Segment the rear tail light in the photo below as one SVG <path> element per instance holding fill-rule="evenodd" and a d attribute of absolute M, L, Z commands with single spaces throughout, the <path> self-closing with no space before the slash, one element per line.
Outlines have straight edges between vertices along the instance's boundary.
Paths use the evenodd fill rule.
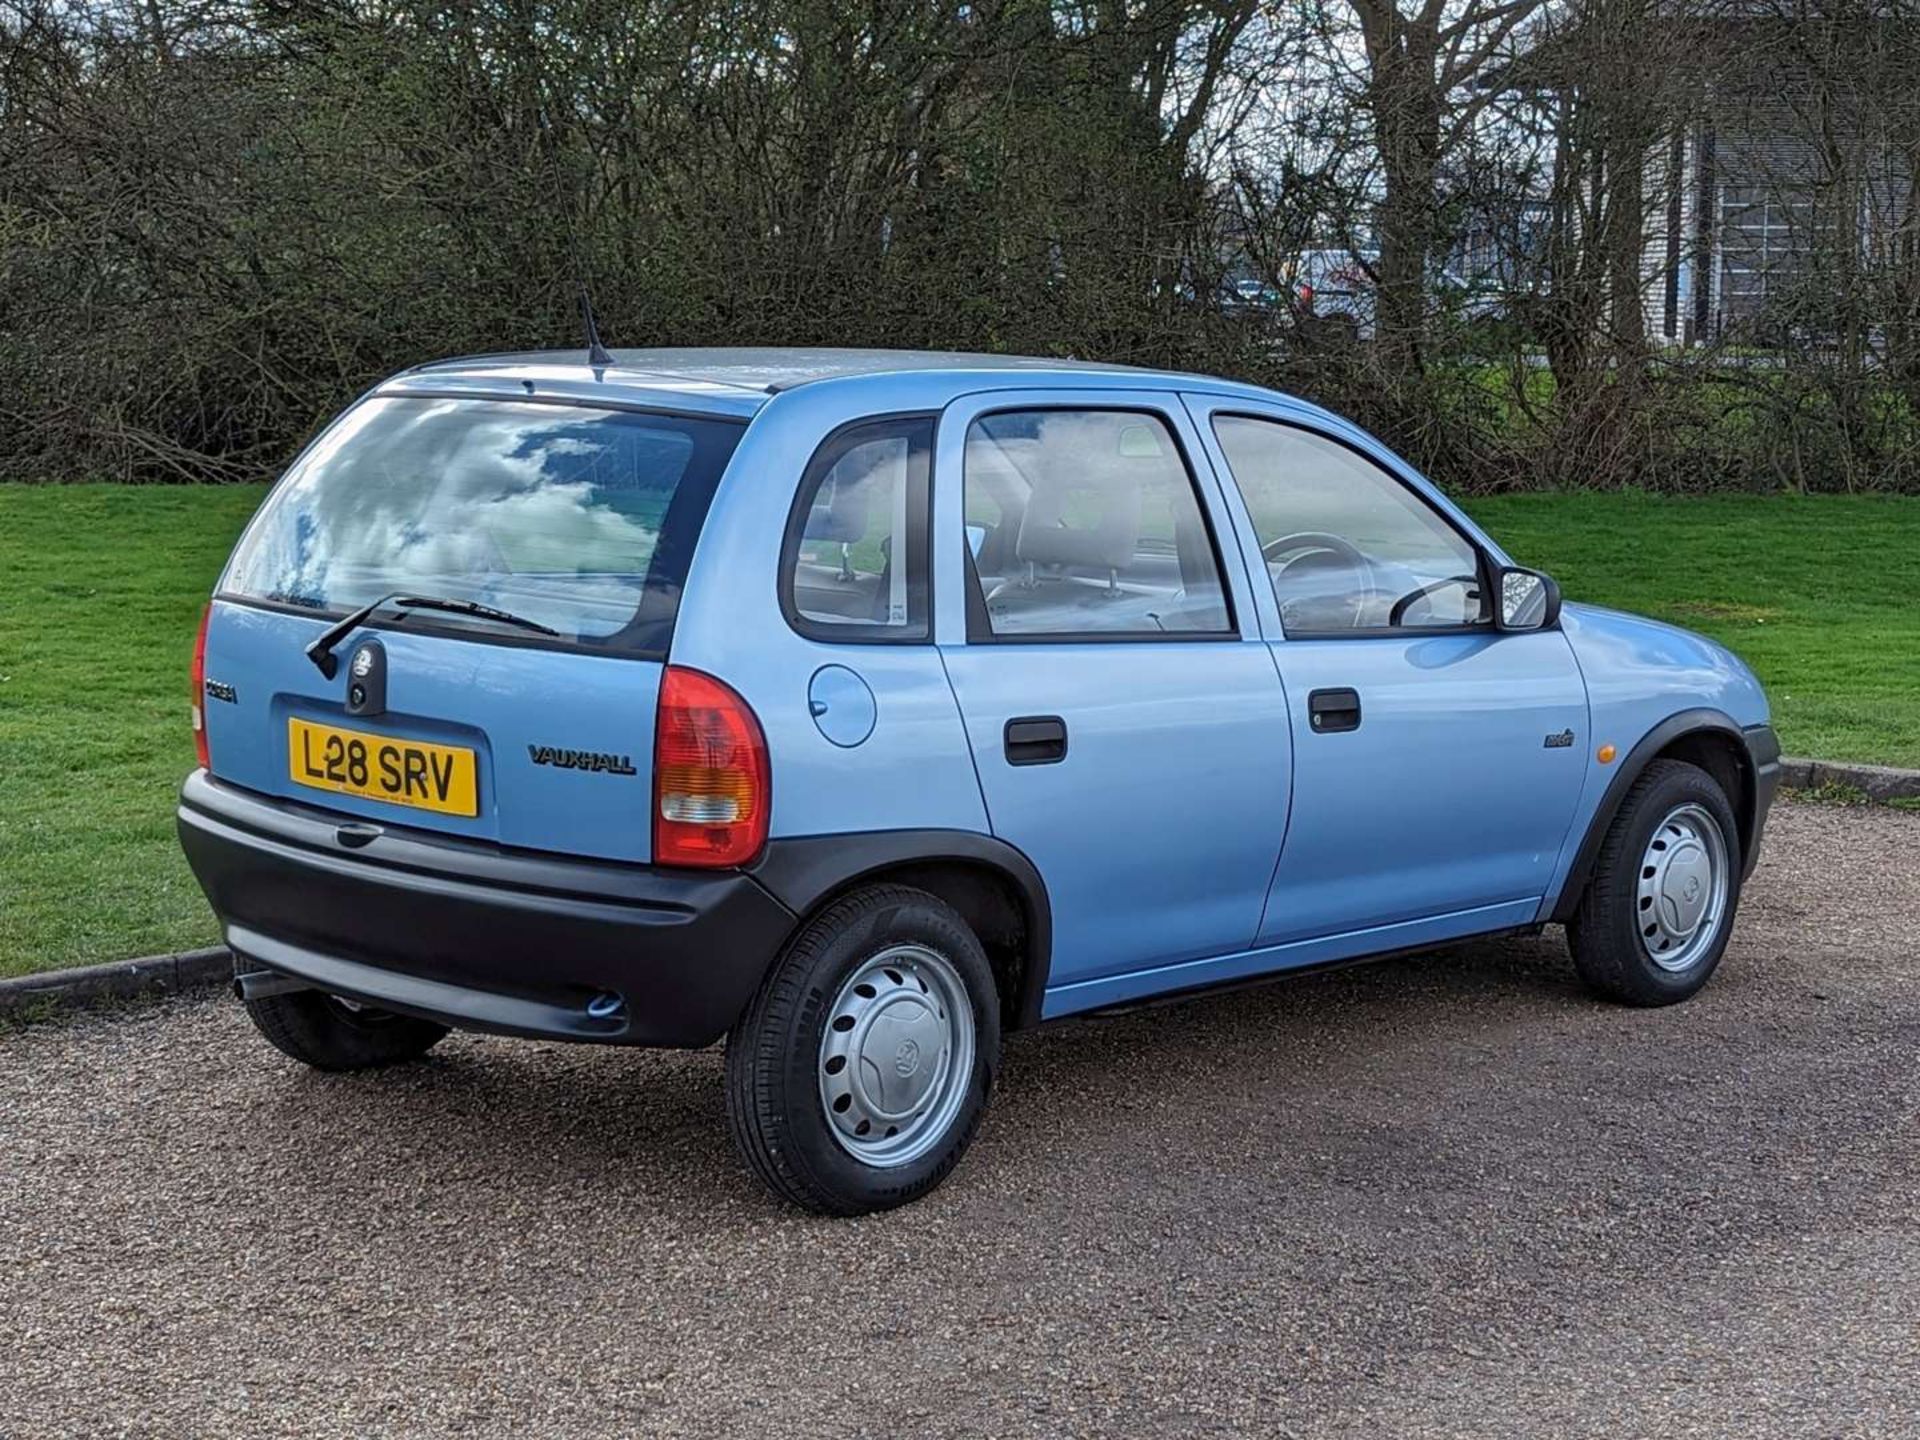
<path fill-rule="evenodd" d="M 1299 287 L 1298 294 L 1299 302 L 1303 308 L 1311 309 L 1314 299 L 1314 288 L 1309 284 L 1302 283 Z"/>
<path fill-rule="evenodd" d="M 743 699 L 720 681 L 694 670 L 670 666 L 664 673 L 659 696 L 653 769 L 654 787 L 653 858 L 659 864 L 723 868 L 745 864 L 757 855 L 767 839 L 770 802 L 770 771 L 766 744 L 759 722 Z"/>
<path fill-rule="evenodd" d="M 191 672 L 192 695 L 191 700 L 191 716 L 198 763 L 201 768 L 210 768 L 210 753 L 204 713 L 205 693 L 205 661 L 207 636 L 211 606 L 203 607 L 193 652 Z"/>

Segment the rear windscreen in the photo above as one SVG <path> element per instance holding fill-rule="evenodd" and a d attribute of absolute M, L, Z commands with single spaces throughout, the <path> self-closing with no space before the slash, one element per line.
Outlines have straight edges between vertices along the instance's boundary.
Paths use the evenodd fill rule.
<path fill-rule="evenodd" d="M 360 403 L 321 437 L 273 492 L 237 547 L 222 588 L 223 595 L 339 615 L 393 592 L 480 602 L 552 628 L 563 643 L 663 655 L 686 570 L 717 481 L 744 428 L 737 422 L 561 405 L 465 398 L 378 397 Z M 492 621 L 415 611 L 405 623 L 411 629 L 475 629 L 520 636 Z"/>

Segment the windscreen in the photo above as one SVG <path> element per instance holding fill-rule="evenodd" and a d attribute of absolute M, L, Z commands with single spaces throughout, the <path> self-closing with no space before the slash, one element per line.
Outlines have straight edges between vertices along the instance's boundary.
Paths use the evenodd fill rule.
<path fill-rule="evenodd" d="M 663 655 L 691 553 L 718 479 L 744 428 L 737 422 L 563 405 L 468 398 L 375 397 L 355 407 L 316 442 L 271 496 L 235 551 L 222 594 L 338 616 L 393 592 L 478 602 L 541 623 L 579 646 Z M 416 611 L 408 627 L 499 630 L 498 622 Z"/>

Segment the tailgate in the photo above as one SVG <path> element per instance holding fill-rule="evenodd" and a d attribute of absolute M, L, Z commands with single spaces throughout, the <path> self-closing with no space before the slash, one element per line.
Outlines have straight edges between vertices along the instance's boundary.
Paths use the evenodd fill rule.
<path fill-rule="evenodd" d="M 357 631 L 337 648 L 341 663 L 333 680 L 324 679 L 303 648 L 326 629 L 327 620 L 221 600 L 212 607 L 207 639 L 205 713 L 214 775 L 251 790 L 335 809 L 341 814 L 548 851 L 641 861 L 650 855 L 653 729 L 662 665 L 639 657 L 571 653 L 448 635 L 407 633 L 405 624 Z M 377 636 L 386 655 L 387 689 L 384 714 L 349 716 L 345 702 L 353 657 L 365 639 Z"/>

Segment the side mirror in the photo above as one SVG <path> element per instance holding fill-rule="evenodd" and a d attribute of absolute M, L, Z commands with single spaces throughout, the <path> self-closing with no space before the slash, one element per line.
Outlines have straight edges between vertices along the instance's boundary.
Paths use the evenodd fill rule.
<path fill-rule="evenodd" d="M 1502 631 L 1519 632 L 1542 630 L 1553 627 L 1558 622 L 1561 606 L 1561 594 L 1558 586 L 1550 577 L 1535 571 L 1519 568 L 1496 568 L 1494 575 L 1495 595 L 1498 607 L 1495 619 L 1496 628 Z"/>

